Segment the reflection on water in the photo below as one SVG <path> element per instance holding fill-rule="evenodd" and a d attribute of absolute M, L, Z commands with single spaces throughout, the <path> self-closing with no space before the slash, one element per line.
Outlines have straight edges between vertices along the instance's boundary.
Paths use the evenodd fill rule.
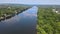
<path fill-rule="evenodd" d="M 4 21 L 1 21 L 0 24 L 0 34 L 6 34 L 4 33 L 9 34 L 35 34 L 36 32 L 35 33 L 36 24 L 37 16 L 37 12 L 38 8 L 35 6 L 27 10 L 22 13 L 21 12 L 18 16 L 17 14 L 16 16 L 11 18 Z"/>

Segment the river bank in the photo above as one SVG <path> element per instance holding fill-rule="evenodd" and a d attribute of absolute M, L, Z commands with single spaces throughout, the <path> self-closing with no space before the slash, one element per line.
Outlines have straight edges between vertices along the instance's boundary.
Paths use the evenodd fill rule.
<path fill-rule="evenodd" d="M 18 13 L 20 14 L 16 15 L 13 17 L 9 19 L 7 19 L 3 21 L 0 22 L 0 34 L 32 34 L 36 34 L 36 28 L 35 30 L 36 26 L 37 20 L 36 22 L 37 18 L 37 15 L 36 17 L 38 9 L 38 8 L 34 6 L 34 7 L 31 8 L 22 12 L 23 13 Z M 29 33 L 27 33 L 27 32 L 28 32 Z"/>
<path fill-rule="evenodd" d="M 15 8 L 16 10 L 12 11 L 9 10 L 9 11 L 6 8 L 7 12 L 4 13 L 0 11 L 0 21 L 5 20 L 5 19 L 8 19 L 30 8 L 30 7 L 23 8 L 22 10 L 17 8 L 17 9 Z M 10 7 L 7 8 L 12 9 Z M 1 13 L 3 13 L 3 14 L 1 15 Z M 2 10 L 4 10 L 4 8 Z M 9 11 L 10 11 L 10 12 Z M 10 12 L 11 12 L 11 13 Z M 10 13 L 10 14 L 9 13 Z"/>

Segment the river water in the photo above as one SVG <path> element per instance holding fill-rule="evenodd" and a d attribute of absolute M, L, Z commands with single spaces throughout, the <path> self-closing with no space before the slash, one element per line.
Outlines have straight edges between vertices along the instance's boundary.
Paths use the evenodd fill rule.
<path fill-rule="evenodd" d="M 36 29 L 37 17 L 37 12 L 38 8 L 35 6 L 31 8 L 15 16 L 9 19 L 7 19 L 3 21 L 0 22 L 0 34 L 36 34 Z"/>

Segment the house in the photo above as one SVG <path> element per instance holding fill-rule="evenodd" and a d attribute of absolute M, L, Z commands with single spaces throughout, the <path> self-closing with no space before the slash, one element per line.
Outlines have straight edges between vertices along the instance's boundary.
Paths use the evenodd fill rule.
<path fill-rule="evenodd" d="M 53 8 L 53 10 L 52 8 L 53 12 L 55 12 L 59 14 L 60 14 L 60 8 Z"/>

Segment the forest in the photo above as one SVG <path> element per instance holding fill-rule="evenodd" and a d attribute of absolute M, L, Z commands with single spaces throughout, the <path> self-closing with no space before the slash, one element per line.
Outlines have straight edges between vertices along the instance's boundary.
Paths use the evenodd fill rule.
<path fill-rule="evenodd" d="M 39 7 L 37 15 L 37 34 L 60 34 L 60 14 L 57 13 L 52 10 L 54 8 L 41 8 Z"/>
<path fill-rule="evenodd" d="M 17 6 L 11 5 L 13 6 L 8 5 L 4 6 L 6 5 L 0 5 L 0 20 L 5 20 L 6 18 L 11 17 L 15 15 L 24 11 L 30 8 L 29 6 L 19 6 L 21 5 Z"/>

